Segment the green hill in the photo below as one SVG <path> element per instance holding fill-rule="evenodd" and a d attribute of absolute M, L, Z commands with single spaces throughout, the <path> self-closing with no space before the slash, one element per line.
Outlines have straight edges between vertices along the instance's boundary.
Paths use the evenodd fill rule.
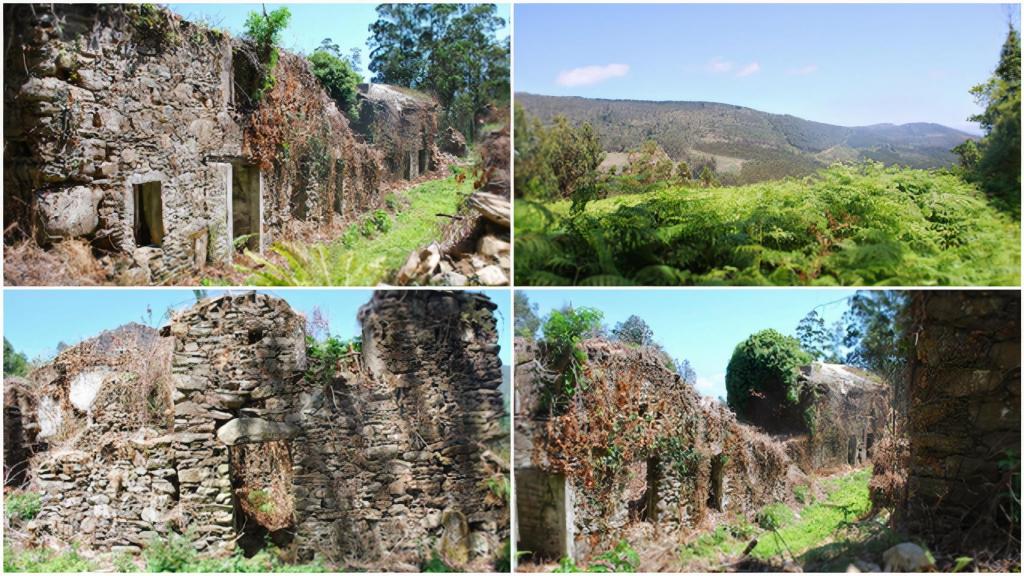
<path fill-rule="evenodd" d="M 956 159 L 950 149 L 974 136 L 938 124 L 918 123 L 900 125 L 882 124 L 859 127 L 845 127 L 810 121 L 788 115 L 771 114 L 740 106 L 707 102 L 662 102 L 561 97 L 516 93 L 516 101 L 529 113 L 548 123 L 557 115 L 564 115 L 574 124 L 588 122 L 595 127 L 607 152 L 623 152 L 637 147 L 647 140 L 656 140 L 672 159 L 698 165 L 713 158 L 725 182 L 751 183 L 791 176 L 803 176 L 838 161 L 872 160 L 916 168 L 937 168 L 953 164 Z"/>
<path fill-rule="evenodd" d="M 515 281 L 517 285 L 680 285 L 684 284 L 783 285 L 1018 285 L 1020 281 L 1020 224 L 992 207 L 976 187 L 949 173 L 888 167 L 875 162 L 858 165 L 836 165 L 809 177 L 735 187 L 698 188 L 664 184 L 650 192 L 617 196 L 588 203 L 582 213 L 571 215 L 568 200 L 551 203 L 517 200 L 515 211 Z"/>

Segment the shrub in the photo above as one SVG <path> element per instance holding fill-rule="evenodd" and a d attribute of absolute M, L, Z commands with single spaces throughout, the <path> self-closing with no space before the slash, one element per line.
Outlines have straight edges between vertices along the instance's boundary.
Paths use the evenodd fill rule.
<path fill-rule="evenodd" d="M 188 569 L 196 560 L 196 551 L 188 537 L 177 534 L 171 533 L 169 538 L 154 540 L 143 552 L 147 570 L 151 572 L 182 572 L 193 571 Z"/>
<path fill-rule="evenodd" d="M 317 50 L 308 58 L 313 72 L 330 96 L 337 102 L 340 109 L 352 120 L 358 120 L 359 110 L 357 98 L 358 84 L 362 81 L 362 77 L 353 70 L 349 62 L 325 50 Z"/>
<path fill-rule="evenodd" d="M 5 496 L 5 514 L 8 519 L 15 519 L 25 521 L 32 520 L 37 516 L 41 509 L 41 497 L 37 492 L 11 492 Z"/>
<path fill-rule="evenodd" d="M 755 390 L 772 394 L 783 393 L 787 403 L 794 405 L 799 404 L 801 392 L 797 377 L 799 367 L 812 361 L 810 355 L 803 351 L 796 339 L 782 334 L 772 329 L 768 329 L 754 334 L 737 346 L 727 367 L 726 384 L 728 405 L 739 414 L 742 414 L 747 401 Z"/>
<path fill-rule="evenodd" d="M 813 500 L 813 496 L 811 494 L 807 485 L 799 485 L 794 487 L 793 491 L 794 497 L 798 503 L 803 504 L 808 504 Z"/>
<path fill-rule="evenodd" d="M 544 341 L 550 353 L 556 357 L 569 356 L 570 365 L 558 381 L 561 385 L 560 389 L 551 392 L 556 395 L 562 394 L 571 398 L 581 386 L 585 385 L 582 374 L 582 365 L 587 361 L 587 354 L 580 344 L 584 339 L 600 329 L 603 313 L 596 309 L 586 307 L 574 308 L 569 307 L 562 310 L 554 310 L 547 317 L 543 327 Z"/>
<path fill-rule="evenodd" d="M 59 552 L 46 548 L 27 548 L 15 550 L 9 543 L 4 542 L 3 571 L 7 573 L 54 573 L 87 572 L 92 571 L 96 568 L 86 559 L 79 554 L 76 546 L 72 546 L 68 551 Z"/>
<path fill-rule="evenodd" d="M 290 10 L 285 6 L 268 13 L 250 12 L 245 23 L 244 36 L 253 42 L 259 61 L 263 67 L 261 83 L 253 97 L 254 101 L 259 101 L 277 83 L 273 73 L 280 58 L 279 47 L 281 33 L 289 24 L 291 16 Z"/>

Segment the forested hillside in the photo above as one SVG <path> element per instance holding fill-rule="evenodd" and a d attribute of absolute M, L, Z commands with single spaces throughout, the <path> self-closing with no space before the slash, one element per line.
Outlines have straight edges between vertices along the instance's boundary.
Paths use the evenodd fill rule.
<path fill-rule="evenodd" d="M 612 153 L 625 152 L 648 140 L 656 141 L 674 161 L 685 161 L 691 166 L 711 162 L 725 183 L 751 183 L 783 177 L 805 175 L 837 161 L 873 160 L 917 168 L 934 168 L 952 165 L 957 158 L 951 149 L 973 137 L 966 133 L 933 123 L 883 124 L 859 127 L 846 127 L 805 120 L 791 115 L 772 114 L 740 106 L 709 102 L 656 102 L 636 100 L 610 100 L 546 96 L 518 93 L 515 99 L 526 111 L 546 124 L 563 115 L 571 124 L 590 123 L 599 135 L 604 151 Z"/>

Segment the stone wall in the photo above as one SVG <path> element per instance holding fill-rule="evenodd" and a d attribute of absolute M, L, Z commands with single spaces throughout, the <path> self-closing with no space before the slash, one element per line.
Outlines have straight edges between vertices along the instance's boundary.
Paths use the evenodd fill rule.
<path fill-rule="evenodd" d="M 162 332 L 174 353 L 162 366 L 171 375 L 166 406 L 148 419 L 138 418 L 139 405 L 123 401 L 123 385 L 139 379 L 119 368 L 129 348 L 99 356 L 64 351 L 56 363 L 35 371 L 33 377 L 50 382 L 48 395 L 67 408 L 44 450 L 31 459 L 32 488 L 43 492 L 43 509 L 31 529 L 101 550 L 127 546 L 141 547 L 172 530 L 189 532 L 197 549 L 224 553 L 238 546 L 250 554 L 269 540 L 305 559 L 314 555 L 333 562 L 415 569 L 436 547 L 453 563 L 490 562 L 509 533 L 507 503 L 492 496 L 486 482 L 508 471 L 494 452 L 508 438 L 502 427 L 501 369 L 493 304 L 483 296 L 458 292 L 378 292 L 359 312 L 363 346 L 330 367 L 324 380 L 312 374 L 306 352 L 305 320 L 280 299 L 256 292 L 206 299 L 179 313 Z M 72 401 L 74 382 L 103 370 L 91 408 L 83 411 Z M 74 371 L 66 368 L 71 355 L 80 358 Z M 145 356 L 151 349 L 140 345 L 134 353 Z"/>
<path fill-rule="evenodd" d="M 380 204 L 380 183 L 387 178 L 380 151 L 358 141 L 345 118 L 319 84 L 302 57 L 284 52 L 273 74 L 277 81 L 258 103 L 250 101 L 253 80 L 240 72 L 250 51 L 244 42 L 149 5 L 4 5 L 7 46 L 5 53 L 4 181 L 5 229 L 16 223 L 22 237 L 33 233 L 43 245 L 65 238 L 87 238 L 97 247 L 131 256 L 137 267 L 132 281 L 149 282 L 183 271 L 194 271 L 208 262 L 230 261 L 233 241 L 245 235 L 251 248 L 260 249 L 303 221 L 319 225 L 337 218 L 350 219 Z"/>
<path fill-rule="evenodd" d="M 1020 292 L 1016 290 L 998 291 L 916 291 L 911 295 L 917 353 L 911 367 L 909 422 L 910 460 L 907 488 L 906 526 L 912 533 L 922 535 L 941 548 L 965 551 L 974 548 L 1001 549 L 1020 533 L 1018 503 L 1017 520 L 1011 521 L 1013 474 L 1017 474 L 1017 491 L 1019 487 L 1021 437 L 1020 432 Z"/>
<path fill-rule="evenodd" d="M 876 446 L 885 433 L 889 411 L 890 385 L 875 375 L 852 366 L 817 362 L 801 368 L 801 378 L 805 390 L 801 406 L 807 454 L 801 465 L 807 472 L 849 465 L 858 466 L 865 464 L 873 457 Z"/>
<path fill-rule="evenodd" d="M 786 498 L 791 481 L 803 476 L 789 458 L 782 443 L 736 421 L 735 415 L 716 402 L 703 398 L 663 364 L 663 359 L 651 350 L 600 340 L 589 340 L 582 343 L 588 358 L 582 370 L 587 385 L 564 404 L 545 399 L 546 390 L 567 367 L 555 358 L 547 358 L 542 347 L 516 339 L 516 469 L 535 481 L 531 490 L 517 492 L 517 549 L 545 551 L 553 556 L 558 549 L 583 560 L 610 547 L 628 531 L 642 524 L 668 532 L 697 528 L 714 513 L 728 511 L 750 516 L 763 505 Z M 565 477 L 568 491 L 560 498 L 548 488 L 555 486 L 560 475 Z M 571 545 L 562 546 L 551 536 L 569 528 Z"/>
<path fill-rule="evenodd" d="M 384 153 L 384 165 L 388 173 L 395 178 L 415 179 L 421 174 L 434 169 L 437 164 L 439 150 L 435 142 L 437 131 L 437 102 L 428 95 L 414 90 L 385 84 L 367 83 L 358 86 L 359 118 L 354 127 L 370 142 Z"/>

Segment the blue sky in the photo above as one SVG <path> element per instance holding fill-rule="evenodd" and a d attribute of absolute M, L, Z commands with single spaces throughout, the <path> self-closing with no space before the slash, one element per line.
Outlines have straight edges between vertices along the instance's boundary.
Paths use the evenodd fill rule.
<path fill-rule="evenodd" d="M 368 28 L 376 19 L 376 3 L 365 3 L 333 4 L 265 4 L 268 12 L 286 5 L 292 14 L 290 26 L 283 34 L 282 45 L 287 49 L 294 52 L 310 53 L 318 47 L 324 38 L 331 38 L 347 54 L 351 48 L 359 48 L 362 53 L 361 71 L 365 77 L 369 77 L 367 66 L 369 61 Z M 225 29 L 235 36 L 241 35 L 249 12 L 262 10 L 262 4 L 211 4 L 173 3 L 166 6 L 171 10 L 191 20 L 202 20 L 216 27 Z M 506 21 L 506 27 L 497 33 L 499 38 L 508 37 L 510 30 L 509 24 L 510 4 L 497 4 L 497 14 Z"/>
<path fill-rule="evenodd" d="M 724 381 L 727 364 L 736 345 L 757 331 L 773 328 L 787 335 L 794 335 L 799 321 L 814 308 L 829 326 L 841 317 L 848 307 L 845 300 L 857 292 L 851 289 L 762 289 L 611 290 L 523 290 L 531 302 L 538 304 L 540 317 L 569 303 L 576 307 L 586 306 L 600 309 L 604 314 L 604 322 L 609 329 L 634 314 L 642 318 L 652 329 L 656 340 L 675 358 L 689 360 L 698 376 L 697 388 L 701 394 L 713 397 L 726 397 Z"/>
<path fill-rule="evenodd" d="M 191 289 L 107 289 L 47 290 L 43 289 L 15 290 L 4 290 L 3 325 L 4 335 L 18 351 L 23 352 L 30 358 L 53 356 L 59 342 L 73 344 L 129 322 L 139 322 L 159 327 L 167 323 L 166 310 L 185 308 L 196 301 Z M 371 298 L 372 290 L 292 290 L 282 289 L 265 291 L 289 301 L 292 307 L 308 316 L 315 306 L 329 319 L 332 334 L 348 339 L 360 332 L 355 312 Z M 480 290 L 498 305 L 497 313 L 501 361 L 506 364 L 510 363 L 509 327 L 511 319 L 508 290 Z M 209 296 L 220 294 L 225 290 L 208 290 Z M 152 311 L 151 320 L 147 309 Z"/>
<path fill-rule="evenodd" d="M 934 122 L 977 133 L 979 128 L 965 119 L 979 110 L 968 92 L 971 87 L 986 80 L 995 67 L 1010 17 L 1019 24 L 1019 5 L 794 4 L 734 5 L 685 4 L 681 5 L 562 5 L 518 4 L 515 9 L 515 90 L 542 94 L 646 100 L 691 100 L 721 102 L 846 126 L 881 123 Z"/>

